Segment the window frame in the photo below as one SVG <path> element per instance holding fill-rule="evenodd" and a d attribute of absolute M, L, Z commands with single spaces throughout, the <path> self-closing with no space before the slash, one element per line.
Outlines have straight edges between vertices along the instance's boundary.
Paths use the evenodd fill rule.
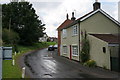
<path fill-rule="evenodd" d="M 78 35 L 78 27 L 79 26 L 75 25 L 73 27 L 73 36 Z"/>
<path fill-rule="evenodd" d="M 78 56 L 78 45 L 72 45 L 72 56 Z M 76 52 L 75 52 L 74 47 L 77 47 Z M 75 53 L 74 52 L 75 52 Z M 76 53 L 77 52 L 77 53 Z"/>
<path fill-rule="evenodd" d="M 68 51 L 66 50 L 68 49 L 66 45 L 63 45 L 63 54 L 67 54 Z"/>
<path fill-rule="evenodd" d="M 67 29 L 64 29 L 62 30 L 63 38 L 65 38 L 67 37 Z"/>

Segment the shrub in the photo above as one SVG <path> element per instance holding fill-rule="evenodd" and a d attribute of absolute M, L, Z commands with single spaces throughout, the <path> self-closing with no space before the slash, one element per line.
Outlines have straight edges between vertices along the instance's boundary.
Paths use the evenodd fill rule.
<path fill-rule="evenodd" d="M 96 62 L 93 60 L 89 60 L 83 64 L 86 66 L 93 67 L 97 66 L 96 65 Z"/>
<path fill-rule="evenodd" d="M 88 41 L 86 30 L 83 36 L 82 34 L 82 48 L 80 56 L 81 56 L 81 60 L 83 63 L 89 60 L 89 54 L 90 48 L 89 39 Z"/>
<path fill-rule="evenodd" d="M 80 57 L 81 55 L 81 60 L 83 63 L 89 60 L 89 54 L 84 53 L 86 52 L 81 51 Z"/>
<path fill-rule="evenodd" d="M 13 44 L 11 45 L 16 44 L 19 42 L 19 37 L 18 33 L 17 33 L 12 30 L 9 31 L 8 29 L 3 29 L 3 30 L 2 34 L 3 32 L 2 36 L 3 42 L 5 42 L 7 44 Z"/>

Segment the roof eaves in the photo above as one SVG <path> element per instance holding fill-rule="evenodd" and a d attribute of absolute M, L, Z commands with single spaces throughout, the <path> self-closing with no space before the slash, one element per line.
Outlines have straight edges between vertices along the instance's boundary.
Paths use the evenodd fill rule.
<path fill-rule="evenodd" d="M 78 23 L 78 20 L 76 20 L 74 21 L 66 26 L 66 27 L 61 28 L 61 30 L 64 29 L 66 29 Z"/>

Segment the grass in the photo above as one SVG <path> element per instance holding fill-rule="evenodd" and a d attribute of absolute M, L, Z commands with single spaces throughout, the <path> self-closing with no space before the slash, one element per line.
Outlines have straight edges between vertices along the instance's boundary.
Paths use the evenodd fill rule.
<path fill-rule="evenodd" d="M 49 45 L 54 45 L 58 43 L 55 42 L 45 42 Z"/>
<path fill-rule="evenodd" d="M 17 64 L 13 66 L 12 64 L 12 60 L 3 60 L 3 78 L 21 78 L 21 70 L 18 64 Z M 20 54 L 17 54 L 15 57 L 15 61 L 21 56 L 23 55 L 21 54 L 27 53 L 27 52 L 41 48 L 44 48 L 52 44 L 53 44 L 53 45 L 57 43 L 52 42 L 45 42 L 43 43 L 36 43 L 32 46 L 24 46 L 18 45 L 18 49 L 20 52 Z"/>

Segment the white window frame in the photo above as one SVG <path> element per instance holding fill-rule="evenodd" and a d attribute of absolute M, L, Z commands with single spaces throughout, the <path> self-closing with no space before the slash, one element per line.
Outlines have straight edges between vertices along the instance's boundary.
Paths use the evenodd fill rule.
<path fill-rule="evenodd" d="M 76 35 L 78 35 L 78 27 L 79 26 L 75 25 L 73 27 L 73 36 Z"/>
<path fill-rule="evenodd" d="M 78 45 L 72 45 L 72 55 L 74 56 L 78 56 Z M 77 49 L 75 51 L 75 47 L 77 47 Z"/>
<path fill-rule="evenodd" d="M 67 46 L 64 45 L 63 48 L 63 54 L 67 54 Z"/>
<path fill-rule="evenodd" d="M 62 30 L 63 34 L 63 38 L 66 38 L 67 36 L 67 30 L 65 29 Z"/>

